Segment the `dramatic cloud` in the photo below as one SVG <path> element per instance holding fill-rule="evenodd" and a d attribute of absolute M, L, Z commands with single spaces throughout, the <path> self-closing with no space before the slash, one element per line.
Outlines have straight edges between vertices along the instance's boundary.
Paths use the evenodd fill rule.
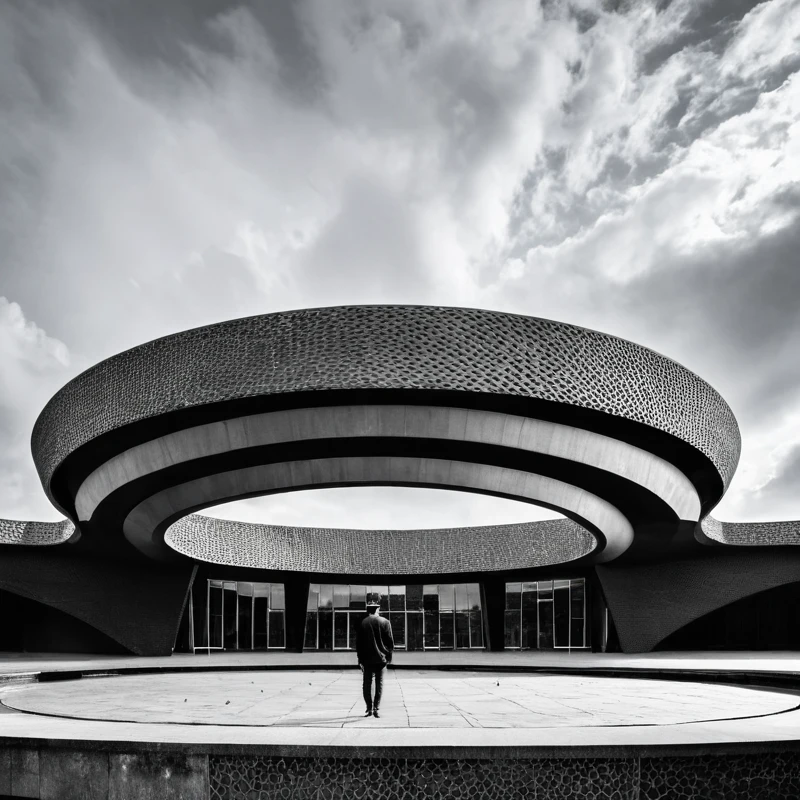
<path fill-rule="evenodd" d="M 0 516 L 47 514 L 25 446 L 35 412 L 77 368 L 159 335 L 232 317 L 311 305 L 405 302 L 479 306 L 556 318 L 607 331 L 653 347 L 695 370 L 723 393 L 740 421 L 745 445 L 740 470 L 718 514 L 724 518 L 765 518 L 779 513 L 800 518 L 790 455 L 800 443 L 800 271 L 797 266 L 800 208 L 800 5 L 797 1 L 681 0 L 619 4 L 578 0 L 568 3 L 514 1 L 433 3 L 422 0 L 338 3 L 317 0 L 272 3 L 100 0 L 31 3 L 13 0 L 0 8 L 0 239 L 3 292 L 50 367 L 25 367 L 17 398 L 0 425 Z M 331 524 L 347 524 L 347 503 L 330 501 Z M 393 507 L 392 517 L 420 524 L 403 502 Z M 23 361 L 4 347 L 1 356 L 15 376 Z M 434 500 L 416 505 L 438 518 Z"/>

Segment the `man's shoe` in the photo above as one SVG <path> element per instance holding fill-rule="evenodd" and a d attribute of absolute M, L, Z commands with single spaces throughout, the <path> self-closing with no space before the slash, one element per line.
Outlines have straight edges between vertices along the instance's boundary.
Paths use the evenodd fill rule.
<path fill-rule="evenodd" d="M 372 713 L 372 716 L 376 717 L 374 718 L 379 718 L 380 716 L 378 709 L 374 709 Z"/>
<path fill-rule="evenodd" d="M 371 709 L 366 709 L 364 716 L 367 717 L 371 716 L 373 712 Z"/>

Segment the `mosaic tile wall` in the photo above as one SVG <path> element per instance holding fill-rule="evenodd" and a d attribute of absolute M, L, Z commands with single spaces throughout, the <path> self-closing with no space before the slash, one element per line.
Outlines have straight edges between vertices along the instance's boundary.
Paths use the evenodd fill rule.
<path fill-rule="evenodd" d="M 53 397 L 36 422 L 32 440 L 34 458 L 45 488 L 55 468 L 76 448 L 102 433 L 166 412 L 229 399 L 312 390 L 361 389 L 418 389 L 478 392 L 535 398 L 606 412 L 660 429 L 693 445 L 711 460 L 728 486 L 740 454 L 740 434 L 731 409 L 709 385 L 681 365 L 646 348 L 609 335 L 553 321 L 480 310 L 429 307 L 365 306 L 294 311 L 235 320 L 159 339 L 110 358 L 78 376 Z"/>
<path fill-rule="evenodd" d="M 739 546 L 757 546 L 800 545 L 800 521 L 750 522 L 746 523 L 722 522 L 709 516 L 700 521 L 700 528 L 703 534 L 708 538 L 723 544 Z"/>
<path fill-rule="evenodd" d="M 281 797 L 296 800 L 326 800 L 336 798 L 367 798 L 371 800 L 416 800 L 420 798 L 485 798 L 489 800 L 580 798 L 603 800 L 784 800 L 800 798 L 800 753 L 769 753 L 765 754 L 652 758 L 646 757 L 574 759 L 426 759 L 370 758 L 358 759 L 213 756 L 209 758 L 210 797 L 214 800 L 276 800 Z"/>
<path fill-rule="evenodd" d="M 0 519 L 0 544 L 8 544 L 32 546 L 47 546 L 60 544 L 66 542 L 75 533 L 75 527 L 73 523 L 66 519 L 60 522 L 44 522 L 9 520 Z"/>
<path fill-rule="evenodd" d="M 567 518 L 508 525 L 428 530 L 358 530 L 284 527 L 222 520 L 200 515 L 188 515 L 172 525 L 165 534 L 165 541 L 177 551 L 195 559 L 215 563 L 265 569 L 350 574 L 427 574 L 502 570 L 551 565 L 572 561 L 592 551 L 595 546 L 594 536 Z"/>

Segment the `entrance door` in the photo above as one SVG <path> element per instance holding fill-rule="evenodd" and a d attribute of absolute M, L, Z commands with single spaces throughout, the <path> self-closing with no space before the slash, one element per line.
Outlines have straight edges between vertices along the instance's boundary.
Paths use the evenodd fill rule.
<path fill-rule="evenodd" d="M 406 650 L 409 651 L 423 650 L 423 615 L 419 612 L 408 612 L 406 622 Z"/>

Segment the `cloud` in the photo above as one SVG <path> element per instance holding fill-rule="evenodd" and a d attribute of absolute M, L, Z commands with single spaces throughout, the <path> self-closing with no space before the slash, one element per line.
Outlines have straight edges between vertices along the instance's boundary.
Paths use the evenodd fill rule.
<path fill-rule="evenodd" d="M 0 97 L 9 123 L 0 132 L 0 243 L 3 249 L 3 291 L 85 365 L 159 335 L 228 318 L 298 307 L 364 302 L 471 305 L 557 318 L 631 338 L 684 362 L 721 390 L 741 420 L 744 442 L 743 464 L 722 510 L 757 517 L 758 489 L 774 473 L 800 396 L 792 354 L 798 343 L 796 253 L 800 190 L 800 94 L 798 90 L 800 7 L 790 0 L 757 3 L 720 0 L 629 3 L 454 2 L 442 5 L 419 0 L 338 4 L 320 0 L 259 4 L 240 1 L 148 3 L 71 0 L 56 4 L 9 3 L 0 10 Z"/>
<path fill-rule="evenodd" d="M 59 519 L 60 515 L 50 507 L 44 495 L 30 456 L 30 435 L 39 408 L 59 386 L 74 374 L 69 352 L 63 343 L 50 337 L 33 323 L 26 319 L 19 305 L 0 296 L 0 497 L 2 501 L 1 516 L 18 519 Z"/>

